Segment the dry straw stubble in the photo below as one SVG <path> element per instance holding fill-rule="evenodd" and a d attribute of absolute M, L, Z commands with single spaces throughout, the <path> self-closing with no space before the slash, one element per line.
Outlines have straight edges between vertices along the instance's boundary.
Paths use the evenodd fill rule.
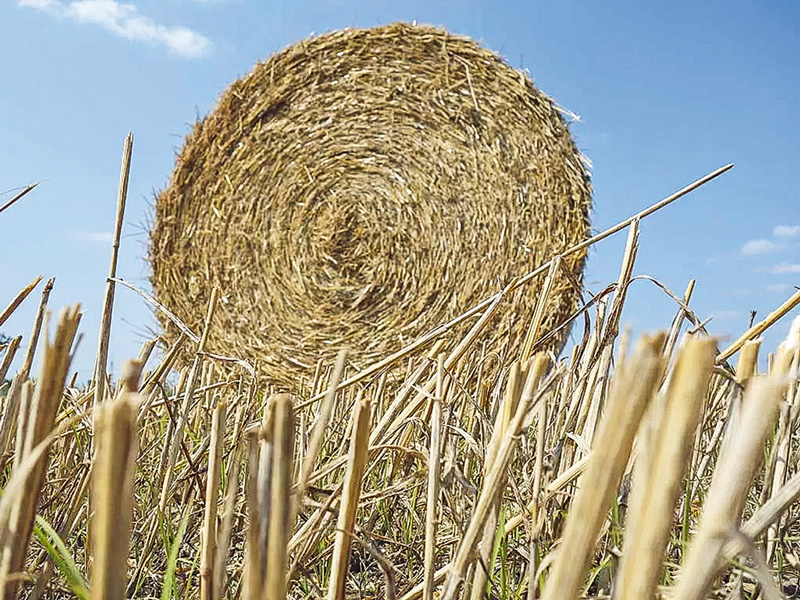
<path fill-rule="evenodd" d="M 387 354 L 488 297 L 515 276 L 529 271 L 589 236 L 590 189 L 587 173 L 558 109 L 524 75 L 472 41 L 435 28 L 396 24 L 365 30 L 343 30 L 297 43 L 258 65 L 223 94 L 215 110 L 195 126 L 179 156 L 169 186 L 158 196 L 150 256 L 153 266 L 152 282 L 159 299 L 190 325 L 199 326 L 213 285 L 222 289 L 223 301 L 209 337 L 210 346 L 226 354 L 258 358 L 267 376 L 284 385 L 311 371 L 319 358 L 333 359 L 338 348 L 349 345 L 353 362 L 362 366 Z M 585 255 L 582 250 L 561 261 L 542 331 L 559 324 L 575 308 Z M 515 292 L 493 337 L 501 339 L 505 327 L 520 342 L 538 294 L 529 286 Z M 551 343 L 559 350 L 563 335 Z"/>

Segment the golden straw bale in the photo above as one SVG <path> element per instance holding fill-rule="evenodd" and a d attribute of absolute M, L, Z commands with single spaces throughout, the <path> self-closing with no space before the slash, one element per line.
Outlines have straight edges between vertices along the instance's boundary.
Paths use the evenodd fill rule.
<path fill-rule="evenodd" d="M 150 252 L 153 288 L 158 298 L 191 326 L 200 330 L 212 286 L 220 286 L 223 299 L 209 334 L 208 350 L 258 360 L 264 374 L 282 386 L 312 372 L 319 358 L 332 358 L 340 346 L 350 346 L 354 363 L 361 367 L 399 348 L 498 291 L 514 276 L 522 275 L 588 236 L 591 195 L 588 174 L 557 107 L 523 74 L 471 40 L 434 28 L 403 23 L 368 29 L 346 29 L 302 41 L 272 56 L 226 90 L 214 110 L 194 127 L 178 157 L 169 185 L 157 197 Z M 560 324 L 578 303 L 585 253 L 575 253 L 565 260 L 553 289 L 542 332 Z M 521 340 L 537 299 L 536 281 L 510 296 L 491 332 L 492 339 Z M 558 352 L 564 343 L 564 333 L 549 346 Z M 167 336 L 177 333 L 165 322 Z"/>

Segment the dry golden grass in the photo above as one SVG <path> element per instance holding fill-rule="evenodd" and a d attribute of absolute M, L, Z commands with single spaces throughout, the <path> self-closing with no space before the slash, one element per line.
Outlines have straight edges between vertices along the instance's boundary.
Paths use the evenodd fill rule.
<path fill-rule="evenodd" d="M 76 390 L 68 379 L 70 357 L 81 313 L 77 307 L 63 311 L 54 333 L 37 317 L 27 357 L 3 400 L 3 420 L 12 433 L 3 445 L 0 506 L 0 598 L 246 598 L 482 598 L 605 598 L 678 598 L 790 596 L 800 577 L 797 422 L 800 317 L 764 372 L 758 366 L 758 335 L 800 304 L 800 291 L 725 349 L 708 336 L 690 306 L 692 283 L 677 301 L 671 326 L 632 345 L 618 330 L 635 265 L 641 219 L 721 173 L 721 169 L 592 240 L 629 228 L 619 279 L 556 328 L 583 314 L 587 319 L 569 356 L 560 359 L 534 350 L 553 330 L 537 314 L 548 298 L 537 297 L 524 335 L 501 353 L 487 351 L 491 319 L 507 295 L 500 293 L 463 313 L 464 336 L 424 335 L 423 341 L 357 372 L 343 352 L 334 364 L 323 364 L 291 393 L 270 394 L 255 371 L 220 369 L 209 332 L 217 316 L 218 292 L 211 293 L 202 332 L 188 331 L 156 362 L 149 342 L 119 382 L 106 379 L 97 405 L 96 386 Z M 192 364 L 170 377 L 180 347 L 193 353 Z M 547 266 L 512 279 L 506 290 L 547 275 Z M 12 301 L 8 314 L 35 289 L 37 280 Z M 12 341 L 2 349 L 4 365 L 20 344 Z M 35 351 L 41 353 L 36 377 L 29 376 Z M 737 367 L 727 361 L 740 351 Z"/>
<path fill-rule="evenodd" d="M 324 369 L 305 396 L 328 388 L 327 400 L 298 410 L 302 397 L 285 394 L 265 398 L 239 380 L 215 382 L 212 370 L 205 368 L 187 403 L 182 436 L 176 432 L 181 391 L 127 376 L 113 399 L 101 404 L 90 419 L 94 391 L 64 389 L 68 343 L 75 331 L 77 312 L 64 316 L 53 345 L 46 345 L 40 377 L 22 386 L 23 412 L 44 420 L 22 422 L 6 476 L 0 512 L 5 597 L 66 597 L 92 591 L 92 597 L 120 597 L 125 586 L 135 597 L 405 597 L 477 597 L 476 587 L 503 598 L 607 596 L 613 582 L 619 598 L 667 597 L 704 598 L 712 586 L 720 592 L 740 587 L 751 598 L 757 580 L 770 598 L 797 572 L 779 559 L 793 553 L 796 543 L 785 530 L 773 541 L 772 560 L 767 563 L 757 540 L 788 511 L 790 525 L 800 487 L 790 465 L 767 503 L 758 508 L 764 486 L 763 463 L 780 451 L 783 429 L 775 427 L 778 404 L 791 405 L 798 399 L 791 361 L 797 362 L 798 343 L 783 348 L 770 375 L 750 373 L 744 384 L 730 365 L 713 365 L 719 353 L 713 340 L 694 333 L 677 346 L 674 359 L 665 354 L 667 334 L 644 339 L 628 358 L 618 354 L 615 366 L 598 358 L 619 339 L 602 337 L 603 322 L 595 325 L 569 359 L 554 364 L 544 355 L 508 364 L 494 380 L 482 380 L 480 351 L 466 357 L 453 369 L 445 369 L 445 354 L 422 355 L 366 385 L 335 389 L 346 368 Z M 369 431 L 370 413 L 379 424 L 399 397 L 405 406 L 411 390 L 424 394 L 416 412 Z M 89 464 L 93 461 L 92 567 L 86 545 Z M 30 541 L 35 506 L 47 527 Z M 618 488 L 632 486 L 627 514 Z M 179 450 L 170 470 L 166 468 L 176 438 Z M 744 554 L 745 564 L 726 561 Z"/>

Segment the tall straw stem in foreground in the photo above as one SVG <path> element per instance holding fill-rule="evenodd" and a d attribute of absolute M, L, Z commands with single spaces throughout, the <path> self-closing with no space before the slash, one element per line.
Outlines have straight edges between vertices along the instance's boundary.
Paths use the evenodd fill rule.
<path fill-rule="evenodd" d="M 723 564 L 723 551 L 726 544 L 737 531 L 741 512 L 753 477 L 763 458 L 764 443 L 773 426 L 779 402 L 785 390 L 785 381 L 779 376 L 753 379 L 745 395 L 740 415 L 733 420 L 720 454 L 704 505 L 704 510 L 699 530 L 690 547 L 673 596 L 674 600 L 692 600 L 705 598 L 712 585 L 714 577 Z"/>
<path fill-rule="evenodd" d="M 20 575 L 24 570 L 25 557 L 33 527 L 36 508 L 45 479 L 48 460 L 48 449 L 53 440 L 50 434 L 60 407 L 67 372 L 71 358 L 70 352 L 80 320 L 80 307 L 61 311 L 58 325 L 53 343 L 45 343 L 38 384 L 34 393 L 30 393 L 32 384 L 27 384 L 28 393 L 22 397 L 30 398 L 30 404 L 19 421 L 14 469 L 0 501 L 0 600 L 15 598 Z"/>
<path fill-rule="evenodd" d="M 614 376 L 606 410 L 600 423 L 580 486 L 573 501 L 565 526 L 560 547 L 544 591 L 543 600 L 558 600 L 577 597 L 585 577 L 598 533 L 607 516 L 629 458 L 633 441 L 641 419 L 648 405 L 663 371 L 664 360 L 661 355 L 664 336 L 643 338 L 632 357 L 621 364 Z"/>
<path fill-rule="evenodd" d="M 95 412 L 95 425 L 96 453 L 93 467 L 94 525 L 94 548 L 92 576 L 92 598 L 98 600 L 113 600 L 124 597 L 128 559 L 128 551 L 133 509 L 133 486 L 138 450 L 137 427 L 137 414 L 142 399 L 137 392 L 142 364 L 132 361 L 127 364 L 123 375 L 124 391 L 116 400 L 100 405 Z"/>
<path fill-rule="evenodd" d="M 444 355 L 439 355 L 438 359 L 436 395 L 433 400 L 430 423 L 430 436 L 428 468 L 428 481 L 426 511 L 426 524 L 424 570 L 424 600 L 433 600 L 436 551 L 436 535 L 438 524 L 438 517 L 440 490 L 442 427 L 441 409 L 445 390 Z"/>
<path fill-rule="evenodd" d="M 342 600 L 345 596 L 345 584 L 354 532 L 356 513 L 360 497 L 362 478 L 367 459 L 370 430 L 370 400 L 359 393 L 353 412 L 351 439 L 336 529 L 328 594 L 328 600 Z"/>
<path fill-rule="evenodd" d="M 217 549 L 217 506 L 219 498 L 222 456 L 227 410 L 226 401 L 221 401 L 214 407 L 212 418 L 205 500 L 205 507 L 202 534 L 202 541 L 200 565 L 200 600 L 213 600 L 216 586 L 214 579 Z"/>
<path fill-rule="evenodd" d="M 666 396 L 656 399 L 643 426 L 639 438 L 640 445 L 635 468 L 624 549 L 617 577 L 617 595 L 620 600 L 634 600 L 652 597 L 657 584 L 665 549 L 673 524 L 674 508 L 683 487 L 683 478 L 693 448 L 692 441 L 699 422 L 714 362 L 716 347 L 715 340 L 707 338 L 691 338 L 681 350 Z"/>

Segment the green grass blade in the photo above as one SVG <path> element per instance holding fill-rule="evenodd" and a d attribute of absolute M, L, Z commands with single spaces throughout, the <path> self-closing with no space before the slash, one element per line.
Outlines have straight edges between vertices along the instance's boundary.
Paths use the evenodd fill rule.
<path fill-rule="evenodd" d="M 88 583 L 74 561 L 66 545 L 51 525 L 40 516 L 36 514 L 34 528 L 34 534 L 39 542 L 44 548 L 59 571 L 65 579 L 72 593 L 81 600 L 90 600 L 90 595 Z"/>
<path fill-rule="evenodd" d="M 170 549 L 166 571 L 164 575 L 164 582 L 161 596 L 161 600 L 171 600 L 175 588 L 176 580 L 175 576 L 179 551 L 189 521 L 190 511 L 186 510 Z"/>

